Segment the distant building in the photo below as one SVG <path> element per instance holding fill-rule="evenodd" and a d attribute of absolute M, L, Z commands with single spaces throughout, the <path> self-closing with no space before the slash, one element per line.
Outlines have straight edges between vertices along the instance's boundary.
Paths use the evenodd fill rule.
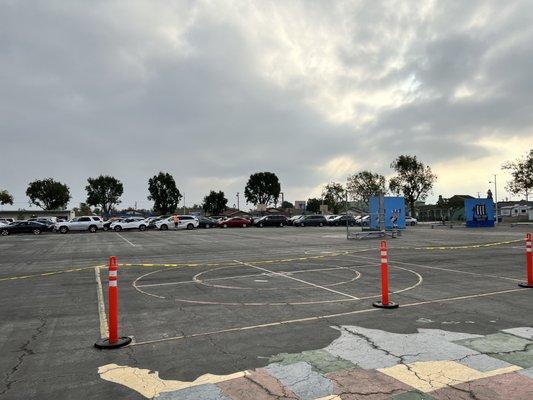
<path fill-rule="evenodd" d="M 301 211 L 301 212 L 305 211 L 306 207 L 306 201 L 301 201 L 297 200 L 296 202 L 295 200 L 294 207 L 295 209 Z"/>
<path fill-rule="evenodd" d="M 524 221 L 529 221 L 533 220 L 530 214 L 533 209 L 533 201 L 528 201 L 523 200 L 519 201 L 514 201 L 498 202 L 498 213 L 502 220 L 503 221 L 513 222 Z"/>
<path fill-rule="evenodd" d="M 18 210 L 8 210 L 0 211 L 0 218 L 11 218 L 19 220 L 23 220 L 35 217 L 54 217 L 67 220 L 74 218 L 74 211 L 70 210 L 29 210 L 22 209 Z"/>
<path fill-rule="evenodd" d="M 435 205 L 423 204 L 416 205 L 417 213 L 417 218 L 421 221 L 436 221 L 449 220 L 462 221 L 465 219 L 464 214 L 464 199 L 474 199 L 475 197 L 468 195 L 455 195 L 446 199 L 439 195 L 439 201 Z"/>

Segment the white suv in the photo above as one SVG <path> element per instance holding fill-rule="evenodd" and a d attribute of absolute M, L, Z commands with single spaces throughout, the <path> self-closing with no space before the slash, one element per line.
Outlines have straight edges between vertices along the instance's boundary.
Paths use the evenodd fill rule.
<path fill-rule="evenodd" d="M 74 218 L 69 221 L 61 222 L 55 224 L 54 229 L 61 233 L 65 234 L 70 231 L 88 231 L 94 234 L 98 230 L 103 228 L 103 221 L 101 217 L 95 216 L 83 216 Z"/>
<path fill-rule="evenodd" d="M 178 215 L 179 221 L 177 227 L 174 222 L 174 218 L 170 217 L 156 222 L 156 226 L 158 230 L 179 229 L 184 229 L 191 230 L 195 228 L 198 228 L 199 224 L 199 220 L 195 216 L 185 215 Z"/>
<path fill-rule="evenodd" d="M 131 218 L 127 218 L 120 220 L 114 222 L 110 224 L 110 228 L 117 232 L 119 232 L 124 229 L 138 229 L 141 231 L 145 231 L 147 227 L 147 224 L 145 219 L 137 217 L 133 217 Z"/>

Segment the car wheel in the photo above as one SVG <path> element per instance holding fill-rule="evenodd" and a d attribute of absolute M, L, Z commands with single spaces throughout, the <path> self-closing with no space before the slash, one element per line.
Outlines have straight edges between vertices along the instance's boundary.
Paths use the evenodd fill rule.
<path fill-rule="evenodd" d="M 88 228 L 89 232 L 93 233 L 97 232 L 98 228 L 96 226 L 92 225 Z"/>
<path fill-rule="evenodd" d="M 164 224 L 162 226 L 161 224 L 160 230 L 164 230 L 164 231 L 168 230 L 168 225 Z"/>
<path fill-rule="evenodd" d="M 280 227 L 284 227 L 284 224 L 282 223 L 280 223 Z"/>
<path fill-rule="evenodd" d="M 228 228 L 228 225 L 227 224 L 223 224 L 223 228 Z"/>
<path fill-rule="evenodd" d="M 300 227 L 304 227 L 305 225 L 303 222 L 299 224 Z"/>
<path fill-rule="evenodd" d="M 146 230 L 146 226 L 144 225 L 140 225 L 139 228 L 140 231 L 145 231 Z"/>
<path fill-rule="evenodd" d="M 322 227 L 323 225 L 323 224 L 321 221 L 319 224 L 319 227 Z"/>
<path fill-rule="evenodd" d="M 122 227 L 120 226 L 115 226 L 114 229 L 115 232 L 120 232 L 122 229 Z"/>
<path fill-rule="evenodd" d="M 188 230 L 192 230 L 194 229 L 194 225 L 192 224 L 188 224 L 186 228 Z"/>
<path fill-rule="evenodd" d="M 109 227 L 105 226 L 103 228 L 104 231 L 108 231 L 109 229 Z"/>
<path fill-rule="evenodd" d="M 243 224 L 243 228 L 246 228 L 247 226 L 247 224 Z"/>
<path fill-rule="evenodd" d="M 416 225 L 413 221 L 411 224 L 411 226 L 415 226 Z"/>
<path fill-rule="evenodd" d="M 211 226 L 208 224 L 205 225 L 206 229 L 209 229 Z"/>
<path fill-rule="evenodd" d="M 260 223 L 259 226 L 260 227 L 262 228 L 263 227 L 263 223 Z"/>
<path fill-rule="evenodd" d="M 6 229 L 2 229 L 4 230 L 1 230 L 0 234 L 3 236 L 5 236 L 9 235 L 9 231 Z"/>
<path fill-rule="evenodd" d="M 59 232 L 63 234 L 64 234 L 68 233 L 69 229 L 68 227 L 64 226 L 63 226 L 59 228 Z"/>
<path fill-rule="evenodd" d="M 39 229 L 34 229 L 33 232 L 34 235 L 38 235 L 41 234 L 41 230 Z"/>

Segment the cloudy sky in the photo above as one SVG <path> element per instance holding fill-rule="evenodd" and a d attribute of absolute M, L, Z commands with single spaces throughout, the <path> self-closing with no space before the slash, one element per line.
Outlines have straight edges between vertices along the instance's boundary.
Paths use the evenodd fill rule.
<path fill-rule="evenodd" d="M 86 178 L 109 173 L 124 182 L 123 206 L 151 207 L 147 197 L 147 179 L 161 170 L 173 174 L 188 204 L 198 203 L 210 189 L 225 191 L 231 206 L 253 171 L 273 171 L 279 176 L 286 199 L 293 201 L 319 195 L 322 185 L 331 181 L 345 182 L 347 175 L 367 168 L 390 176 L 389 164 L 398 154 L 415 154 L 439 175 L 433 196 L 485 192 L 494 173 L 498 174 L 501 198 L 509 195 L 503 189 L 506 176 L 499 168 L 503 162 L 525 154 L 533 144 L 533 2 L 527 1 L 294 1 L 28 1 L 0 0 L 0 186 L 14 194 L 17 208 L 27 205 L 25 190 L 29 181 L 50 176 L 68 184 L 73 196 L 72 205 L 84 201 Z"/>

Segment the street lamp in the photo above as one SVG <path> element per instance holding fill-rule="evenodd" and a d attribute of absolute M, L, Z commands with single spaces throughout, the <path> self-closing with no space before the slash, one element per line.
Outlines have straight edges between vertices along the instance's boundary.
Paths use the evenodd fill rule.
<path fill-rule="evenodd" d="M 236 195 L 237 201 L 237 209 L 238 211 L 240 210 L 239 206 L 240 208 L 239 199 L 239 193 L 238 191 Z"/>
<path fill-rule="evenodd" d="M 494 185 L 494 195 L 495 203 L 496 223 L 498 222 L 498 206 L 497 187 L 497 174 L 493 174 L 494 178 L 494 180 L 493 181 L 489 181 L 489 183 L 493 183 Z"/>

